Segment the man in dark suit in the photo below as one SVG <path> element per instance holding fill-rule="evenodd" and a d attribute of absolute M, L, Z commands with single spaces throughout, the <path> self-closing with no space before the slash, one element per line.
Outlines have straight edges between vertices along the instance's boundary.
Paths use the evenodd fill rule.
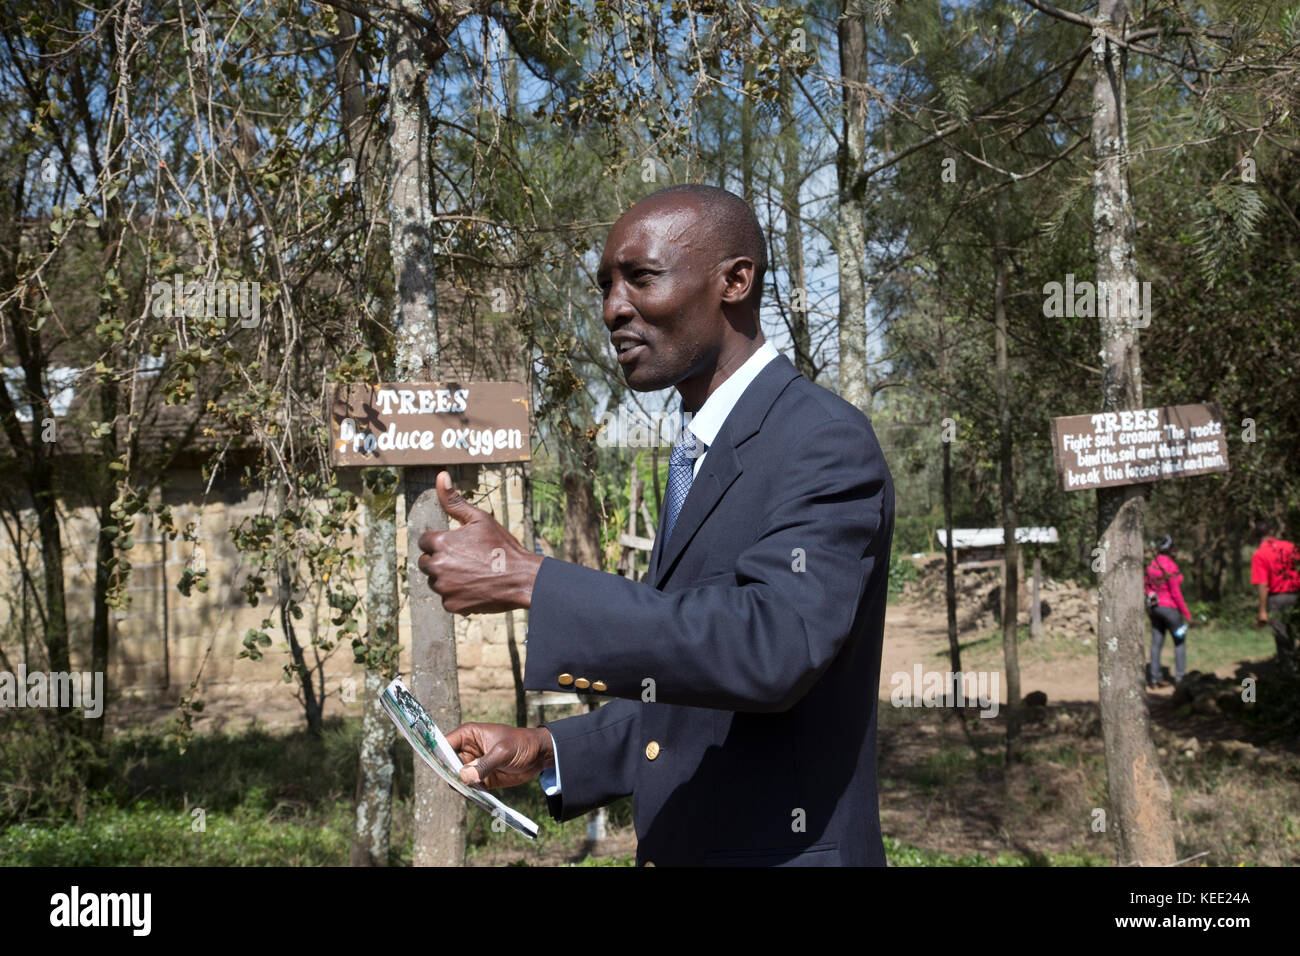
<path fill-rule="evenodd" d="M 758 319 L 766 245 L 751 208 L 736 196 L 710 186 L 663 189 L 636 204 L 612 227 L 598 270 L 604 317 L 628 385 L 639 392 L 675 386 L 691 419 L 674 450 L 648 578 L 641 582 L 529 553 L 488 514 L 467 504 L 440 474 L 437 488 L 445 508 L 463 527 L 422 535 L 420 567 L 451 612 L 478 613 L 530 607 L 525 687 L 536 690 L 577 689 L 613 699 L 600 709 L 535 729 L 467 723 L 447 736 L 465 762 L 465 781 L 494 788 L 519 784 L 541 773 L 553 817 L 567 820 L 632 793 L 640 863 L 662 865 L 884 865 L 875 770 L 876 707 L 893 517 L 893 483 L 868 419 L 851 404 L 808 381 L 764 340 Z"/>

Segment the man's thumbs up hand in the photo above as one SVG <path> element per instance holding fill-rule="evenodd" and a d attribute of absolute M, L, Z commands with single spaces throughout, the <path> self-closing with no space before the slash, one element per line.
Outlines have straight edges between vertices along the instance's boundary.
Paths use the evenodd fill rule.
<path fill-rule="evenodd" d="M 455 614 L 498 613 L 513 609 L 530 607 L 533 583 L 543 558 L 527 551 L 491 514 L 469 503 L 454 489 L 448 472 L 440 472 L 436 480 L 436 491 L 441 505 L 448 516 L 461 523 L 461 528 L 445 531 L 424 531 L 417 542 L 422 553 L 418 560 L 418 569 L 428 577 L 430 587 L 442 597 L 444 608 Z"/>
<path fill-rule="evenodd" d="M 436 489 L 440 504 L 449 517 L 459 521 L 462 525 L 485 519 L 492 519 L 492 515 L 474 506 L 464 499 L 459 492 L 455 490 L 449 472 L 443 471 L 438 474 L 436 481 Z"/>

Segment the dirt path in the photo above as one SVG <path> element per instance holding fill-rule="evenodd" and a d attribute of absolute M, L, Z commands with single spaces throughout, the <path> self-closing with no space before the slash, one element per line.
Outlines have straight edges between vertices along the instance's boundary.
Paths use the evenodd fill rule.
<path fill-rule="evenodd" d="M 948 645 L 945 612 L 941 605 L 933 609 L 920 604 L 900 602 L 889 606 L 886 614 L 880 695 L 887 699 L 891 690 L 891 675 L 897 672 L 912 673 L 915 663 L 920 662 L 924 671 L 939 670 L 948 672 Z M 1049 703 L 1072 702 L 1096 702 L 1098 698 L 1097 658 L 1094 653 L 1068 659 L 1050 661 L 1021 660 L 1021 695 L 1036 691 L 1046 692 Z M 961 645 L 967 644 L 976 636 L 968 632 L 960 635 Z M 1001 702 L 1006 704 L 1006 691 L 1004 683 L 1000 689 Z M 978 669 L 963 659 L 963 670 Z M 1000 662 L 995 669 L 1002 670 Z"/>
<path fill-rule="evenodd" d="M 919 662 L 924 672 L 949 670 L 946 618 L 942 603 L 935 606 L 912 601 L 901 601 L 887 608 L 881 672 L 880 697 L 888 700 L 892 689 L 891 678 L 897 671 L 912 674 L 915 664 Z M 1048 636 L 1038 648 L 1022 640 L 1020 647 L 1021 696 L 1037 691 L 1046 693 L 1049 704 L 1098 701 L 1098 684 L 1096 648 L 1087 637 L 1072 642 L 1059 636 Z M 1000 644 L 991 652 L 987 643 L 974 653 L 969 647 L 981 636 L 971 631 L 960 632 L 963 670 L 1003 670 Z M 1219 678 L 1235 678 L 1243 661 L 1222 664 L 1214 671 Z M 1170 698 L 1174 690 L 1170 687 L 1147 691 L 1154 698 Z M 1172 663 L 1172 653 L 1166 645 L 1164 660 L 1167 672 Z M 1006 703 L 1005 684 L 1000 684 L 1000 701 Z M 1039 659 L 1046 648 L 1049 660 Z"/>

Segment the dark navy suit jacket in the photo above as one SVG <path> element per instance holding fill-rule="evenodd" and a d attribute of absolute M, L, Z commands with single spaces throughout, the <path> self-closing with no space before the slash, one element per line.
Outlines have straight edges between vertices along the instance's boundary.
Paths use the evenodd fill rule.
<path fill-rule="evenodd" d="M 550 558 L 541 563 L 532 595 L 525 677 L 528 690 L 562 690 L 587 684 L 613 700 L 596 711 L 548 724 L 559 754 L 561 793 L 549 799 L 552 816 L 563 821 L 632 793 L 639 862 L 660 865 L 885 865 L 877 802 L 875 747 L 879 674 L 894 510 L 892 478 L 867 417 L 842 398 L 802 377 L 787 358 L 779 355 L 765 366 L 739 398 L 707 452 L 667 543 L 660 533 L 646 580 L 640 582 Z"/>

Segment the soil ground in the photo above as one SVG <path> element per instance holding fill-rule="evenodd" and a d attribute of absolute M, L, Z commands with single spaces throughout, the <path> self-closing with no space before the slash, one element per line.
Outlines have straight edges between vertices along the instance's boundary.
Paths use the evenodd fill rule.
<path fill-rule="evenodd" d="M 996 718 L 979 718 L 977 709 L 892 707 L 890 676 L 897 672 L 949 670 L 946 624 L 941 603 L 904 601 L 889 606 L 882 659 L 878 758 L 882 827 L 889 845 L 900 844 L 937 862 L 988 865 L 1018 864 L 1109 865 L 1116 861 L 1113 839 L 1098 828 L 1099 813 L 1107 807 L 1105 765 L 1098 707 L 1097 660 L 1094 639 L 1077 629 L 1019 641 L 1022 694 L 1043 691 L 1049 705 L 1032 709 L 1023 731 L 1024 760 L 1008 773 L 1005 763 L 1005 708 Z M 1173 794 L 1178 854 L 1195 865 L 1298 865 L 1300 855 L 1300 741 L 1277 740 L 1226 715 L 1193 713 L 1171 701 L 1172 688 L 1148 691 L 1154 741 Z M 1192 629 L 1188 667 L 1235 680 L 1250 675 L 1269 681 L 1269 639 L 1246 631 Z M 960 634 L 963 670 L 1002 670 L 1001 635 L 972 629 Z M 592 851 L 584 844 L 553 845 L 526 860 L 531 865 L 573 863 Z M 615 827 L 593 856 L 625 858 L 636 851 L 631 827 Z M 522 861 L 519 854 L 503 847 L 500 852 L 482 852 L 473 862 L 488 865 Z M 1172 651 L 1165 647 L 1166 670 L 1172 667 Z"/>
<path fill-rule="evenodd" d="M 1008 771 L 1005 761 L 1005 686 L 1001 687 L 999 716 L 982 719 L 977 707 L 895 707 L 890 703 L 892 674 L 949 670 L 944 607 L 932 594 L 893 603 L 888 608 L 882 659 L 877 759 L 882 827 L 891 861 L 945 865 L 1114 864 L 1114 840 L 1098 826 L 1098 814 L 1108 806 L 1104 755 L 1097 702 L 1097 658 L 1086 589 L 1056 591 L 1055 627 L 1032 641 L 1023 627 L 1019 647 L 1022 695 L 1042 691 L 1048 705 L 1030 709 L 1023 732 L 1024 759 Z M 1172 790 L 1178 857 L 1210 865 L 1300 865 L 1300 740 L 1280 738 L 1266 726 L 1220 713 L 1200 713 L 1173 700 L 1171 688 L 1148 692 L 1156 754 Z M 627 800 L 611 806 L 606 838 L 594 848 L 585 840 L 585 820 L 556 825 L 547 819 L 544 800 L 534 784 L 504 794 L 506 801 L 545 825 L 547 837 L 537 843 L 493 837 L 478 820 L 467 859 L 469 865 L 627 865 L 637 846 Z M 1254 675 L 1264 698 L 1281 686 L 1271 676 L 1272 639 L 1226 610 L 1216 619 L 1199 622 L 1188 638 L 1189 668 L 1236 681 Z M 963 671 L 1003 671 L 1001 635 L 976 609 L 986 583 L 975 582 L 960 638 Z M 287 692 L 255 715 L 264 728 L 301 730 L 301 715 Z M 202 736 L 250 717 L 210 708 L 195 723 Z M 409 800 L 394 805 L 394 842 L 409 846 Z M 465 719 L 510 720 L 509 710 L 476 712 L 471 707 Z M 135 724 L 161 723 L 175 711 L 133 715 Z M 1165 647 L 1165 668 L 1172 666 L 1172 650 Z M 346 806 L 336 824 L 347 829 Z"/>

